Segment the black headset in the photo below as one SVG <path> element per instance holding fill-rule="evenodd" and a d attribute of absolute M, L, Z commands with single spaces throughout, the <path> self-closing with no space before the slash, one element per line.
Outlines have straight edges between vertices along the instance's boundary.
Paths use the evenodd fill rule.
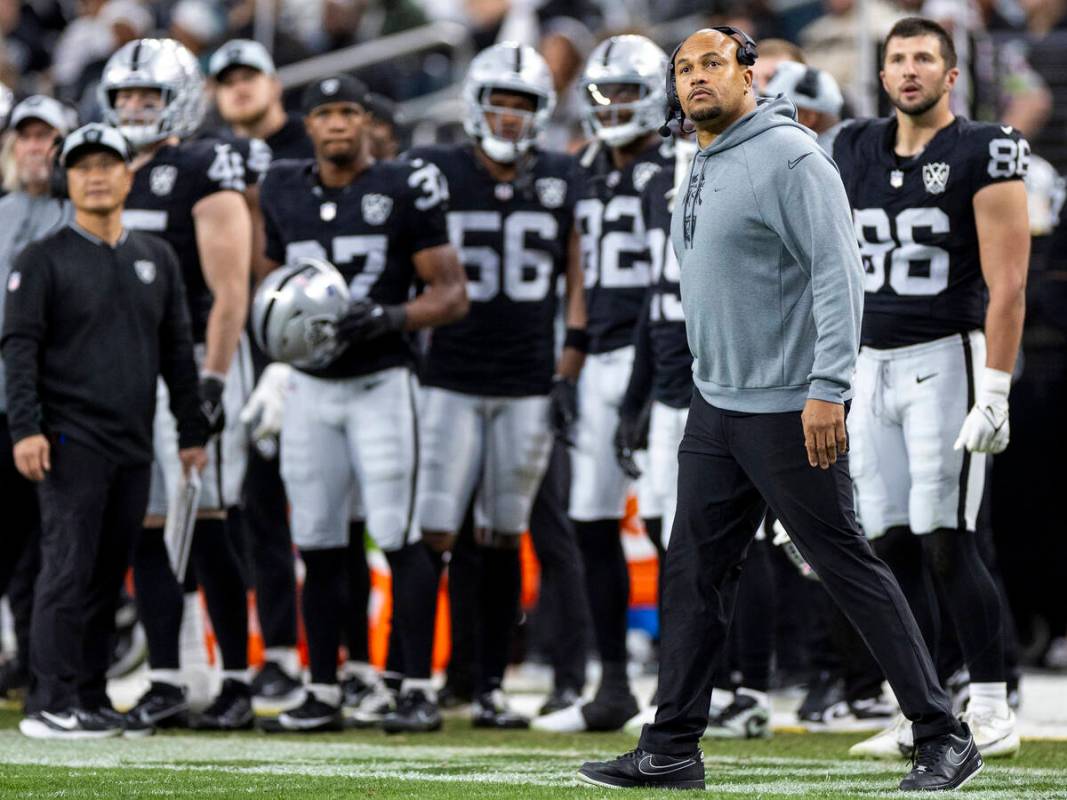
<path fill-rule="evenodd" d="M 675 60 L 685 40 L 675 47 L 670 57 L 666 79 L 667 114 L 664 124 L 659 130 L 660 135 L 668 139 L 671 135 L 670 123 L 676 118 L 681 121 L 684 117 L 677 91 L 674 73 L 675 69 Z M 709 29 L 720 32 L 734 39 L 738 45 L 736 55 L 738 63 L 747 67 L 753 66 L 758 57 L 756 42 L 745 32 L 733 26 L 714 26 Z"/>

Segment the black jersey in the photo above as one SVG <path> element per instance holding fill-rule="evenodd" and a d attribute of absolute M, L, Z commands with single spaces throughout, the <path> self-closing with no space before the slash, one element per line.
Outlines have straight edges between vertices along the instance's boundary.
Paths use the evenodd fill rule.
<path fill-rule="evenodd" d="M 327 260 L 338 268 L 349 283 L 352 299 L 367 299 L 386 304 L 406 303 L 417 280 L 411 256 L 420 251 L 449 243 L 444 213 L 449 188 L 435 165 L 420 161 L 375 161 L 349 185 L 340 189 L 323 187 L 319 181 L 316 162 L 283 160 L 273 163 L 260 187 L 260 201 L 265 225 L 267 257 L 281 264 L 304 255 Z M 309 374 L 329 378 L 353 377 L 412 362 L 412 352 L 406 336 L 395 332 L 348 348 L 327 367 L 306 370 Z"/>
<path fill-rule="evenodd" d="M 299 113 L 288 113 L 285 124 L 276 132 L 266 137 L 264 141 L 273 154 L 273 159 L 309 159 L 314 158 L 314 149 L 310 139 L 307 134 L 303 118 Z"/>
<path fill-rule="evenodd" d="M 675 408 L 688 407 L 693 391 L 692 358 L 687 339 L 680 293 L 680 269 L 670 237 L 672 199 L 674 191 L 674 171 L 672 165 L 655 174 L 642 191 L 642 209 L 651 256 L 651 282 L 648 292 L 648 333 L 653 371 L 652 390 L 654 399 Z"/>
<path fill-rule="evenodd" d="M 164 238 L 175 250 L 182 270 L 193 329 L 194 342 L 203 342 L 213 298 L 203 276 L 192 209 L 201 199 L 221 191 L 243 192 L 246 186 L 244 158 L 230 143 L 214 138 L 202 138 L 162 147 L 147 164 L 138 169 L 123 214 L 123 224 L 127 227 L 151 232 Z"/>
<path fill-rule="evenodd" d="M 589 165 L 580 169 L 580 193 L 575 212 L 580 234 L 585 286 L 590 354 L 608 352 L 631 344 L 634 326 L 641 310 L 650 280 L 650 259 L 641 210 L 641 190 L 661 168 L 674 166 L 673 142 L 669 141 L 650 145 L 622 170 L 615 169 L 607 149 L 601 149 Z"/>
<path fill-rule="evenodd" d="M 897 121 L 893 118 L 860 121 L 844 126 L 835 138 L 832 150 L 853 208 L 855 228 L 866 274 L 862 345 L 883 349 L 912 345 L 983 327 L 986 298 L 973 205 L 974 194 L 989 184 L 1024 178 L 1030 154 L 1029 145 L 1013 128 L 958 118 L 938 132 L 919 156 L 902 160 L 894 154 Z"/>
<path fill-rule="evenodd" d="M 457 250 L 466 271 L 471 310 L 461 321 L 433 329 L 423 364 L 422 383 L 454 391 L 485 396 L 522 396 L 547 394 L 554 370 L 557 278 L 566 271 L 576 197 L 572 183 L 575 159 L 563 153 L 538 152 L 519 183 L 497 183 L 478 160 L 472 145 L 419 147 L 407 155 L 437 164 L 446 177 L 451 192 L 447 216 L 450 240 Z"/>

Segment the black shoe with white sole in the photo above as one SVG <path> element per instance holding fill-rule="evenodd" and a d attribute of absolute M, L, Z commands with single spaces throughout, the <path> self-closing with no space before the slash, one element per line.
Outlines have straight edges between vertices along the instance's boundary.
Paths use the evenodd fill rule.
<path fill-rule="evenodd" d="M 303 683 L 288 673 L 277 662 L 267 661 L 251 682 L 254 708 L 262 713 L 278 712 L 294 708 L 303 702 L 304 692 Z"/>
<path fill-rule="evenodd" d="M 648 753 L 639 748 L 608 762 L 585 762 L 578 772 L 578 779 L 585 783 L 608 788 L 649 788 L 705 790 L 705 773 L 702 755 L 699 751 L 691 755 L 682 757 Z"/>
<path fill-rule="evenodd" d="M 118 711 L 108 705 L 97 710 L 97 714 L 121 726 L 122 730 L 122 735 L 128 738 L 141 738 L 153 735 L 156 727 L 139 719 Z"/>
<path fill-rule="evenodd" d="M 159 728 L 178 727 L 188 727 L 188 716 L 189 706 L 184 689 L 175 685 L 153 681 L 149 688 L 131 709 L 127 711 L 125 716 L 139 725 Z"/>
<path fill-rule="evenodd" d="M 22 734 L 30 738 L 43 739 L 63 739 L 74 740 L 107 738 L 121 735 L 124 729 L 121 723 L 112 718 L 106 717 L 95 712 L 81 709 L 70 709 L 63 712 L 42 711 L 27 715 L 20 721 L 19 729 Z"/>
<path fill-rule="evenodd" d="M 331 705 L 318 699 L 312 691 L 307 691 L 303 702 L 297 707 L 279 714 L 277 719 L 278 727 L 282 730 L 292 732 L 310 732 L 341 731 L 343 727 L 343 720 L 340 706 Z"/>
<path fill-rule="evenodd" d="M 233 679 L 226 679 L 214 701 L 199 715 L 195 718 L 193 727 L 202 730 L 222 730 L 226 731 L 252 729 L 254 722 L 254 712 L 252 706 L 252 695 L 250 686 L 246 683 Z"/>
<path fill-rule="evenodd" d="M 902 781 L 898 787 L 903 791 L 936 791 L 956 789 L 969 781 L 983 768 L 984 763 L 967 725 L 961 722 L 962 730 L 956 734 L 945 734 L 918 742 L 913 751 L 913 769 Z"/>
<path fill-rule="evenodd" d="M 395 710 L 385 715 L 382 721 L 382 728 L 387 733 L 409 733 L 438 731 L 442 726 L 442 718 L 436 700 L 429 698 L 422 690 L 414 689 L 401 694 Z"/>
<path fill-rule="evenodd" d="M 538 716 L 545 716 L 569 707 L 579 702 L 581 698 L 580 693 L 574 689 L 566 688 L 557 688 L 548 696 L 538 712 Z"/>
<path fill-rule="evenodd" d="M 507 698 L 500 689 L 478 695 L 474 700 L 471 707 L 472 727 L 504 729 L 526 729 L 530 727 L 530 720 L 525 716 L 511 709 L 508 703 Z"/>

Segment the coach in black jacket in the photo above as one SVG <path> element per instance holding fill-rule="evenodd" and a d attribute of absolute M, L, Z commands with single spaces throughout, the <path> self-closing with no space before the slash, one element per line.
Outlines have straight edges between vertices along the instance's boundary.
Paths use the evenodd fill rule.
<path fill-rule="evenodd" d="M 8 277 L 2 347 L 8 378 L 8 412 L 17 469 L 37 483 L 42 516 L 42 569 L 36 585 L 30 659 L 32 682 L 22 733 L 39 738 L 86 738 L 121 734 L 124 723 L 111 709 L 105 690 L 114 613 L 132 535 L 140 526 L 147 504 L 157 377 L 161 373 L 169 386 L 172 410 L 178 421 L 182 461 L 186 470 L 203 466 L 206 422 L 200 413 L 190 325 L 178 263 L 170 247 L 152 235 L 122 229 L 121 212 L 132 182 L 127 143 L 115 129 L 90 124 L 72 133 L 60 153 L 75 211 L 74 223 L 24 249 Z"/>

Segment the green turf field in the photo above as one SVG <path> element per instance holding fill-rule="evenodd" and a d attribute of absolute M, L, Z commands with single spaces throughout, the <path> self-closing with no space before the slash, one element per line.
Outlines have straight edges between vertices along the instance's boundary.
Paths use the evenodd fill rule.
<path fill-rule="evenodd" d="M 18 718 L 12 711 L 0 713 L 0 798 L 288 797 L 387 800 L 394 798 L 444 799 L 589 797 L 606 791 L 575 784 L 574 772 L 584 759 L 615 755 L 634 746 L 632 738 L 620 734 L 556 736 L 527 732 L 496 733 L 472 730 L 465 721 L 450 721 L 442 734 L 389 738 L 377 732 L 297 736 L 187 734 L 161 734 L 147 739 L 70 743 L 30 741 L 15 730 Z M 892 795 L 907 765 L 849 760 L 844 753 L 859 736 L 779 734 L 769 741 L 708 744 L 705 748 L 708 790 L 715 797 L 844 799 Z M 1067 798 L 1067 742 L 1025 742 L 1023 752 L 1017 759 L 992 763 L 958 795 L 994 800 Z M 678 797 L 672 792 L 632 792 L 639 797 Z"/>

